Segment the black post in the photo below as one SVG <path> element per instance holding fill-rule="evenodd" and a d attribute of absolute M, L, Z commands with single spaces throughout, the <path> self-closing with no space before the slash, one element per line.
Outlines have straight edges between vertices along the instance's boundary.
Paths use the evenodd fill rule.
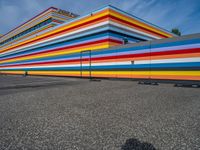
<path fill-rule="evenodd" d="M 90 82 L 92 80 L 91 69 L 91 50 L 89 50 L 89 65 L 90 77 Z"/>
<path fill-rule="evenodd" d="M 80 76 L 82 79 L 82 50 L 80 53 Z"/>

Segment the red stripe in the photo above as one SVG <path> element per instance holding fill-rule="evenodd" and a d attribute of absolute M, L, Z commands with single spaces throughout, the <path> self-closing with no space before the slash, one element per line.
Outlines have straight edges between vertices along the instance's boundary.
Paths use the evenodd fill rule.
<path fill-rule="evenodd" d="M 53 20 L 52 21 L 52 22 L 59 23 L 63 23 L 65 21 L 60 21 L 55 19 Z"/>

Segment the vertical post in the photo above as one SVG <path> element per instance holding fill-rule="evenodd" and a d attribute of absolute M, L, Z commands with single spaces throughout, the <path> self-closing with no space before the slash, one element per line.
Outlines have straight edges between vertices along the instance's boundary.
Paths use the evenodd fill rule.
<path fill-rule="evenodd" d="M 82 50 L 80 53 L 80 76 L 82 79 Z"/>
<path fill-rule="evenodd" d="M 91 50 L 89 50 L 89 68 L 90 76 L 90 80 L 92 80 L 92 77 L 91 72 L 92 74 L 91 69 Z"/>
<path fill-rule="evenodd" d="M 24 77 L 26 77 L 28 75 L 28 71 L 25 71 L 24 73 Z"/>
<path fill-rule="evenodd" d="M 152 61 L 152 55 L 151 57 L 152 53 L 151 51 L 152 47 L 152 42 L 150 40 L 150 60 L 149 69 L 150 71 L 149 76 L 150 84 L 152 84 L 152 76 L 151 78 L 152 70 L 152 63 L 151 65 Z"/>

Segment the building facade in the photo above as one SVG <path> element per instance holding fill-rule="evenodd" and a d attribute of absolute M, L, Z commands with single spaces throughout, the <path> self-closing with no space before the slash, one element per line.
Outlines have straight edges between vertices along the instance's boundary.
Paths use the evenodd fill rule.
<path fill-rule="evenodd" d="M 172 33 L 118 9 L 112 6 L 108 6 L 83 16 L 73 15 L 73 19 L 63 22 L 56 26 L 20 40 L 11 44 L 3 45 L 0 50 L 0 72 L 8 74 L 50 75 L 57 76 L 95 77 L 129 78 L 142 79 L 187 80 L 193 80 L 200 81 L 200 75 L 199 66 L 200 60 L 199 41 L 199 35 L 183 37 L 177 37 Z"/>

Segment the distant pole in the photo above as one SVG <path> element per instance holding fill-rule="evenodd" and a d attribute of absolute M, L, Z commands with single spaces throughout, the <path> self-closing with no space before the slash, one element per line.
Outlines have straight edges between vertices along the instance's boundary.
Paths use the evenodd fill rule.
<path fill-rule="evenodd" d="M 123 45 L 124 45 L 128 44 L 128 40 L 125 36 L 123 39 Z"/>

